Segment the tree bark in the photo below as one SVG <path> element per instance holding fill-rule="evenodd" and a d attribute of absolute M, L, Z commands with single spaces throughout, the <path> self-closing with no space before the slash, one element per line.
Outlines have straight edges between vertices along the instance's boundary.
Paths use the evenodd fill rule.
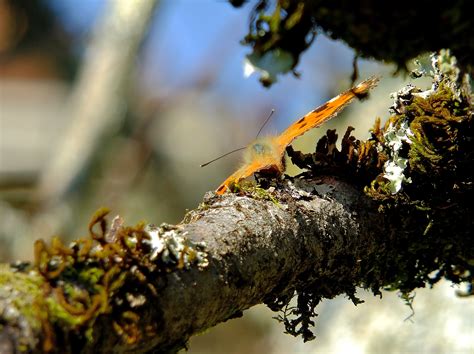
<path fill-rule="evenodd" d="M 119 282 L 113 272 L 106 272 L 105 300 L 83 309 L 73 302 L 74 294 L 67 286 L 78 287 L 79 279 L 66 276 L 68 267 L 78 268 L 99 261 L 93 252 L 80 251 L 76 244 L 67 249 L 83 255 L 82 261 L 69 250 L 62 259 L 51 257 L 47 266 L 38 261 L 34 268 L 28 265 L 3 266 L 0 271 L 0 347 L 3 353 L 13 353 L 18 351 L 71 353 L 174 352 L 185 346 L 190 336 L 229 319 L 241 316 L 243 310 L 265 301 L 273 310 L 283 309 L 295 292 L 303 300 L 314 299 L 305 303 L 310 309 L 292 313 L 300 317 L 300 323 L 309 323 L 314 307 L 321 298 L 329 298 L 345 293 L 357 304 L 354 294 L 356 286 L 370 287 L 377 294 L 379 287 L 391 284 L 397 269 L 410 264 L 410 258 L 403 254 L 408 242 L 420 242 L 419 230 L 412 230 L 413 223 L 379 211 L 376 205 L 359 190 L 343 180 L 328 176 L 310 180 L 285 178 L 278 187 L 259 198 L 233 194 L 218 197 L 212 193 L 207 194 L 199 208 L 188 213 L 180 225 L 127 229 L 117 217 L 102 237 L 90 227 L 96 250 L 117 249 L 106 245 L 120 245 L 126 234 L 131 235 L 143 230 L 142 238 L 134 236 L 138 247 L 129 252 L 117 253 L 106 259 L 104 268 L 112 269 L 110 262 L 117 264 L 123 276 Z M 58 276 L 54 264 L 76 258 L 75 266 L 69 263 Z M 62 253 L 51 248 L 49 252 L 57 257 Z M 459 235 L 446 235 L 454 243 Z M 99 217 L 95 220 L 100 224 L 104 220 Z"/>
<path fill-rule="evenodd" d="M 146 298 L 145 304 L 139 307 L 141 340 L 131 346 L 123 342 L 113 325 L 116 312 L 101 317 L 93 326 L 93 341 L 83 341 L 84 332 L 62 327 L 56 336 L 53 352 L 123 352 L 172 351 L 182 347 L 191 335 L 241 314 L 246 309 L 263 302 L 270 302 L 286 294 L 292 294 L 299 282 L 324 282 L 331 278 L 331 283 L 345 282 L 349 285 L 358 283 L 356 270 L 361 261 L 377 248 L 382 229 L 391 229 L 373 208 L 367 208 L 369 201 L 351 186 L 328 176 L 310 187 L 314 192 L 308 193 L 287 183 L 284 191 L 279 192 L 279 201 L 259 200 L 244 196 L 228 195 L 220 199 L 210 194 L 204 205 L 188 214 L 184 222 L 173 227 L 160 228 L 158 233 L 174 232 L 194 242 L 205 242 L 205 251 L 209 266 L 175 270 L 163 275 L 160 269 L 146 278 L 157 290 L 157 295 Z M 12 296 L 28 297 L 30 304 L 39 303 L 29 287 L 23 287 L 25 282 L 37 282 L 37 286 L 45 286 L 35 270 L 25 274 L 12 267 L 3 267 L 0 279 L 15 278 L 15 282 L 1 284 L 0 306 L 2 317 L 0 346 L 6 354 L 23 344 L 36 353 L 42 350 L 45 325 L 34 324 L 39 318 L 32 319 L 16 307 Z M 321 290 L 324 296 L 334 296 L 346 290 L 342 284 L 333 289 L 328 283 Z M 50 290 L 48 295 L 57 303 L 56 293 Z M 71 340 L 81 342 L 81 347 L 71 346 Z M 38 297 L 44 296 L 43 291 L 35 291 Z M 51 311 L 46 304 L 42 310 Z M 150 336 L 145 335 L 147 326 Z M 56 316 L 49 314 L 45 318 Z"/>

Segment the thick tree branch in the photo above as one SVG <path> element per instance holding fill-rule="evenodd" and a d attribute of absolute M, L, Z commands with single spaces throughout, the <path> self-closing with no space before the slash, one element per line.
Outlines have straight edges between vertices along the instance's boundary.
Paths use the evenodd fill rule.
<path fill-rule="evenodd" d="M 194 242 L 205 242 L 205 253 L 210 265 L 203 267 L 192 266 L 188 269 L 174 269 L 169 273 L 162 273 L 163 267 L 147 274 L 146 279 L 156 290 L 156 296 L 147 296 L 143 304 L 134 308 L 129 300 L 128 310 L 138 314 L 136 328 L 140 340 L 135 343 L 126 343 L 127 334 L 114 329 L 122 313 L 114 313 L 114 302 L 122 295 L 109 293 L 107 301 L 113 312 L 100 316 L 93 324 L 92 341 L 85 341 L 85 332 L 89 324 L 77 328 L 64 326 L 47 302 L 59 303 L 58 294 L 54 289 L 40 290 L 46 283 L 35 270 L 27 274 L 5 266 L 1 271 L 0 312 L 2 316 L 2 333 L 0 337 L 2 348 L 20 348 L 22 344 L 29 349 L 38 352 L 44 349 L 45 333 L 59 324 L 51 350 L 61 352 L 99 352 L 133 350 L 138 353 L 153 350 L 165 351 L 182 347 L 191 335 L 233 317 L 240 316 L 243 310 L 266 301 L 271 303 L 276 299 L 293 293 L 301 282 L 325 284 L 319 295 L 323 297 L 331 297 L 353 289 L 360 281 L 361 262 L 386 245 L 386 239 L 378 236 L 385 230 L 395 229 L 399 225 L 389 225 L 383 218 L 377 217 L 376 209 L 368 207 L 370 201 L 351 186 L 329 177 L 313 183 L 314 192 L 310 194 L 293 187 L 287 182 L 284 190 L 279 193 L 279 203 L 234 195 L 217 198 L 212 196 L 198 209 L 189 213 L 185 222 L 174 227 L 163 227 L 157 230 L 161 238 L 168 232 L 174 237 L 183 236 Z M 34 314 L 28 314 L 14 301 L 15 296 L 28 302 L 22 306 L 41 304 Z M 133 276 L 128 283 L 123 284 L 121 294 L 133 291 Z M 141 255 L 153 259 L 153 248 Z M 26 282 L 38 287 L 33 293 Z M 70 343 L 81 343 L 79 348 Z M 148 234 L 156 232 L 149 228 Z"/>
<path fill-rule="evenodd" d="M 0 301 L 1 325 L 0 346 L 5 353 L 14 352 L 8 349 L 26 348 L 36 353 L 46 349 L 55 352 L 147 352 L 153 350 L 160 352 L 175 351 L 183 346 L 191 335 L 241 314 L 243 310 L 265 301 L 273 309 L 280 309 L 296 291 L 302 298 L 306 292 L 314 299 L 329 298 L 345 293 L 354 299 L 355 286 L 372 287 L 374 291 L 393 282 L 397 271 L 412 262 L 406 255 L 406 243 L 422 242 L 411 221 L 381 215 L 370 200 L 351 185 L 332 177 L 322 177 L 316 181 L 295 180 L 296 188 L 289 179 L 275 191 L 278 202 L 230 194 L 220 198 L 211 194 L 199 208 L 189 213 L 184 222 L 176 226 L 148 227 L 143 234 L 144 238 L 154 240 L 151 245 L 145 241 L 137 252 L 122 253 L 123 258 L 115 261 L 120 264 L 123 280 L 118 286 L 111 280 L 105 290 L 104 301 L 85 309 L 77 305 L 88 301 L 73 299 L 75 291 L 67 290 L 66 277 L 53 278 L 54 269 L 45 270 L 40 263 L 39 270 L 20 271 L 21 266 L 2 268 L 0 272 Z M 107 244 L 119 244 L 118 240 L 133 234 L 116 220 L 106 236 L 107 242 L 100 242 L 94 247 L 104 250 Z M 189 240 L 187 247 L 200 250 L 197 259 L 179 248 L 183 241 L 181 237 Z M 448 241 L 457 244 L 462 235 L 445 234 Z M 71 288 L 84 286 L 76 279 L 69 284 Z M 144 278 L 142 284 L 136 283 L 138 269 Z M 205 242 L 203 250 L 195 245 Z M 129 269 L 123 265 L 135 262 Z M 89 262 L 94 262 L 92 255 L 88 255 Z M 142 258 L 131 261 L 137 254 Z M 154 291 L 143 291 L 148 287 Z"/>

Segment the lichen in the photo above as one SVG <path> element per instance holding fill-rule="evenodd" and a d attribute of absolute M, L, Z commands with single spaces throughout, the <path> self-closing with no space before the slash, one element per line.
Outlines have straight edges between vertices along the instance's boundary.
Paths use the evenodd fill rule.
<path fill-rule="evenodd" d="M 384 165 L 384 172 L 383 177 L 389 181 L 389 188 L 392 194 L 398 193 L 402 187 L 402 183 L 411 183 L 411 179 L 406 177 L 404 173 L 407 167 L 408 159 L 399 155 L 405 143 L 406 144 L 412 144 L 410 138 L 413 134 L 408 126 L 407 122 L 402 121 L 399 127 L 396 128 L 390 124 L 384 132 L 384 137 L 385 145 L 389 151 L 389 158 Z"/>
<path fill-rule="evenodd" d="M 392 107 L 395 114 L 389 119 L 384 130 L 384 136 L 379 142 L 390 159 L 386 163 L 399 159 L 403 168 L 403 176 L 400 180 L 413 182 L 412 186 L 405 185 L 403 198 L 409 198 L 412 203 L 419 204 L 433 208 L 437 208 L 435 199 L 443 200 L 449 192 L 459 193 L 453 185 L 469 190 L 469 167 L 473 160 L 471 140 L 473 126 L 472 117 L 473 112 L 472 97 L 468 82 L 468 76 L 461 77 L 458 69 L 448 66 L 448 62 L 454 66 L 456 62 L 445 50 L 437 56 L 433 56 L 433 87 L 425 91 L 418 89 L 411 85 L 399 91 L 395 96 L 396 101 Z M 387 191 L 393 192 L 393 188 L 387 188 L 387 176 L 382 175 L 373 181 L 366 193 L 377 200 L 387 200 Z M 421 189 L 425 195 L 416 195 Z M 396 192 L 402 189 L 400 185 Z"/>
<path fill-rule="evenodd" d="M 150 259 L 155 262 L 159 259 L 163 264 L 175 266 L 179 269 L 189 269 L 192 265 L 196 265 L 201 269 L 206 268 L 209 264 L 206 253 L 203 251 L 205 248 L 205 243 L 195 243 L 186 238 L 186 233 L 181 233 L 177 232 L 177 228 L 171 225 L 163 224 L 158 228 L 151 225 L 147 226 L 145 230 L 149 236 L 148 240 L 144 241 L 150 245 L 151 249 L 151 254 Z"/>
<path fill-rule="evenodd" d="M 256 181 L 246 180 L 242 180 L 237 183 L 232 183 L 229 187 L 232 192 L 242 196 L 247 196 L 259 200 L 265 200 L 270 201 L 280 208 L 281 206 L 276 196 L 274 195 L 275 187 L 269 184 L 275 184 L 275 180 L 272 178 L 267 179 L 266 177 L 275 176 L 271 174 L 267 176 L 267 175 L 260 174 L 258 178 L 256 175 Z M 261 183 L 262 183 L 266 188 L 261 187 Z"/>

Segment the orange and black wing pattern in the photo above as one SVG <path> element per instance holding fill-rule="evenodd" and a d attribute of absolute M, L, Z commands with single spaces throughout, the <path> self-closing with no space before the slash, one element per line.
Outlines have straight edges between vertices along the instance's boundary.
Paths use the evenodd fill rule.
<path fill-rule="evenodd" d="M 334 117 L 347 105 L 355 98 L 365 96 L 369 90 L 376 86 L 379 80 L 379 77 L 371 77 L 352 88 L 342 93 L 310 112 L 288 127 L 284 132 L 277 136 L 272 138 L 265 143 L 255 142 L 247 148 L 254 152 L 253 158 L 231 175 L 220 185 L 216 191 L 217 194 L 223 194 L 230 185 L 250 176 L 256 172 L 269 169 L 283 173 L 284 169 L 282 161 L 287 146 L 296 138 L 310 130 L 319 126 Z M 260 150 L 263 146 L 265 148 L 261 150 L 273 151 L 269 154 L 265 153 L 255 153 L 256 150 Z"/>
<path fill-rule="evenodd" d="M 282 133 L 276 138 L 280 149 L 284 152 L 287 146 L 296 138 L 310 130 L 321 125 L 334 117 L 348 105 L 354 98 L 366 95 L 368 91 L 377 85 L 379 78 L 377 77 L 372 77 L 335 97 L 307 114 L 291 125 Z"/>

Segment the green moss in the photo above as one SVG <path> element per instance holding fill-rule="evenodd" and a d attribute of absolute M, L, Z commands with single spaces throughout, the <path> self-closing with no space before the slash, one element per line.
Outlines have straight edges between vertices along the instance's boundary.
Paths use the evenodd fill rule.
<path fill-rule="evenodd" d="M 6 265 L 0 264 L 0 289 L 2 289 L 2 297 L 6 297 L 8 291 L 12 293 L 8 298 L 11 299 L 11 305 L 13 305 L 15 309 L 18 309 L 20 313 L 28 319 L 28 321 L 33 328 L 41 328 L 40 324 L 36 311 L 35 313 L 36 308 L 30 305 L 42 297 L 41 288 L 44 283 L 43 278 L 33 272 L 26 273 L 18 272 L 12 272 L 12 269 Z"/>
<path fill-rule="evenodd" d="M 335 131 L 330 131 L 318 142 L 316 152 L 311 154 L 302 154 L 289 147 L 287 151 L 293 163 L 306 170 L 305 175 L 335 175 L 347 179 L 353 186 L 359 186 L 377 206 L 381 217 L 395 227 L 380 235 L 381 243 L 373 250 L 364 250 L 365 257 L 355 265 L 354 270 L 360 280 L 360 284 L 332 284 L 332 277 L 323 284 L 339 293 L 351 294 L 351 287 L 360 286 L 371 290 L 376 295 L 381 295 L 381 290 L 398 291 L 403 301 L 412 309 L 414 289 L 433 285 L 443 278 L 455 284 L 465 283 L 469 289 L 460 296 L 474 295 L 474 239 L 471 234 L 474 227 L 473 213 L 474 181 L 472 170 L 474 163 L 474 146 L 473 97 L 468 76 L 461 76 L 455 60 L 444 51 L 433 57 L 433 87 L 426 91 L 410 86 L 402 89 L 395 96 L 394 112 L 382 129 L 377 119 L 368 141 L 359 141 L 351 136 L 352 129 L 348 128 L 342 140 L 341 151 L 334 148 L 337 138 Z M 284 311 L 280 319 L 285 325 L 287 332 L 308 339 L 313 338 L 308 328 L 314 324 L 308 319 L 315 316 L 314 308 L 321 297 L 321 288 L 306 284 L 296 290 L 298 304 L 294 307 L 285 307 L 289 300 L 276 301 L 278 309 Z M 369 222 L 378 223 L 377 217 Z"/>
<path fill-rule="evenodd" d="M 26 351 L 35 344 L 30 342 L 34 339 L 33 333 L 44 332 L 42 347 L 46 351 L 51 349 L 52 345 L 52 333 L 49 325 L 45 321 L 48 317 L 47 306 L 43 291 L 45 284 L 44 278 L 34 271 L 23 272 L 17 271 L 6 265 L 0 265 L 0 298 L 9 299 L 6 301 L 7 307 L 3 309 L 3 315 L 10 325 L 22 326 L 24 329 L 23 333 L 32 335 L 30 337 L 20 338 L 19 347 Z"/>
<path fill-rule="evenodd" d="M 456 193 L 462 192 L 458 187 L 468 185 L 471 178 L 470 167 L 474 160 L 472 156 L 473 117 L 472 96 L 468 83 L 469 77 L 460 78 L 458 69 L 448 66 L 457 63 L 443 50 L 438 56 L 433 58 L 435 75 L 434 80 L 434 89 L 423 92 L 418 89 L 411 88 L 399 94 L 403 97 L 398 104 L 397 112 L 388 120 L 385 129 L 390 126 L 396 127 L 406 123 L 409 125 L 410 134 L 404 142 L 399 154 L 408 161 L 407 167 L 405 172 L 411 182 L 403 184 L 404 195 L 389 196 L 384 179 L 384 173 L 379 174 L 367 190 L 367 194 L 377 200 L 385 200 L 390 199 L 395 202 L 402 197 L 406 203 L 409 199 L 410 204 L 423 204 L 432 210 L 437 208 L 451 191 L 457 189 Z M 381 139 L 380 143 L 393 159 L 393 154 L 387 145 L 385 139 Z M 419 191 L 423 191 L 423 195 L 419 195 Z"/>
<path fill-rule="evenodd" d="M 408 295 L 414 288 L 428 284 L 432 285 L 443 277 L 455 283 L 464 282 L 468 284 L 472 282 L 474 270 L 468 260 L 473 258 L 469 250 L 473 249 L 472 238 L 466 235 L 465 230 L 470 228 L 465 224 L 473 222 L 464 219 L 466 210 L 472 210 L 473 184 L 472 168 L 474 164 L 473 143 L 474 139 L 473 98 L 468 76 L 460 76 L 460 71 L 455 67 L 456 61 L 445 50 L 433 58 L 434 81 L 432 90 L 422 91 L 412 87 L 398 93 L 400 100 L 394 115 L 389 119 L 385 127 L 398 127 L 402 124 L 408 124 L 410 133 L 396 154 L 408 161 L 403 172 L 406 177 L 400 190 L 394 194 L 387 186 L 386 171 L 381 171 L 365 190 L 367 195 L 378 202 L 386 215 L 395 215 L 412 229 L 413 242 L 406 242 L 406 247 L 393 262 L 396 268 L 388 279 L 390 289 L 399 290 Z M 390 159 L 395 157 L 384 134 L 380 142 Z"/>
<path fill-rule="evenodd" d="M 231 192 L 238 193 L 253 197 L 258 200 L 267 200 L 272 202 L 276 205 L 280 207 L 280 205 L 277 199 L 271 192 L 269 189 L 265 189 L 261 187 L 257 184 L 251 181 L 243 180 L 238 183 L 235 183 L 230 186 Z"/>
<path fill-rule="evenodd" d="M 50 344 L 54 342 L 51 326 L 57 330 L 74 333 L 80 336 L 77 340 L 91 343 L 94 339 L 92 335 L 95 323 L 102 314 L 110 314 L 117 336 L 132 348 L 142 336 L 149 332 L 140 313 L 148 297 L 158 296 L 155 285 L 158 280 L 156 274 L 165 273 L 187 269 L 195 264 L 200 268 L 207 266 L 207 260 L 202 245 L 196 245 L 175 231 L 172 243 L 167 243 L 170 232 L 166 228 L 152 230 L 142 222 L 132 227 L 124 226 L 122 219 L 116 217 L 109 228 L 106 219 L 109 210 L 100 209 L 93 217 L 89 225 L 89 236 L 75 241 L 66 247 L 58 238 L 53 238 L 50 245 L 41 240 L 35 241 L 35 267 L 37 276 L 44 284 L 33 284 L 37 292 L 34 296 L 42 300 L 43 316 L 37 316 L 37 328 L 41 328 Z M 163 260 L 162 253 L 166 253 L 169 261 Z M 155 274 L 154 279 L 148 279 L 147 274 Z M 29 279 L 26 274 L 21 276 Z"/>
<path fill-rule="evenodd" d="M 81 283 L 90 284 L 97 284 L 103 276 L 104 275 L 104 271 L 103 269 L 95 268 L 88 268 L 90 269 L 85 269 L 80 272 L 78 278 L 78 279 Z"/>
<path fill-rule="evenodd" d="M 52 297 L 47 297 L 46 301 L 48 308 L 48 312 L 51 316 L 52 321 L 60 323 L 62 326 L 66 326 L 72 328 L 76 328 L 80 325 L 84 323 L 84 319 L 83 318 L 72 313 L 67 310 L 62 306 L 58 303 L 56 299 Z"/>

